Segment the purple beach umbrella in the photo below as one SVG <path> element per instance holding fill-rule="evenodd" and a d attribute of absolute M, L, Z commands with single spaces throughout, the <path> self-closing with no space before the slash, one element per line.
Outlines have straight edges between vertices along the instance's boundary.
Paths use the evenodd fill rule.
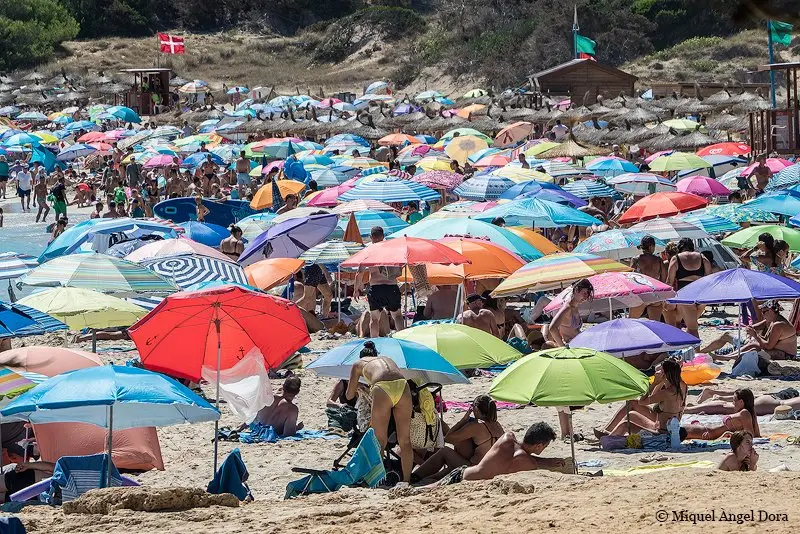
<path fill-rule="evenodd" d="M 782 299 L 800 299 L 800 283 L 778 275 L 741 268 L 736 268 L 723 271 L 703 277 L 679 290 L 676 296 L 666 301 L 673 304 L 707 304 L 740 303 L 747 302 L 753 299 L 759 300 Z"/>
<path fill-rule="evenodd" d="M 239 258 L 239 262 L 243 267 L 261 260 L 269 258 L 296 258 L 309 249 L 325 241 L 335 229 L 338 221 L 337 214 L 322 214 L 288 220 L 271 227 L 252 241 Z"/>
<path fill-rule="evenodd" d="M 586 348 L 609 353 L 618 357 L 624 357 L 636 355 L 643 352 L 654 353 L 676 350 L 699 344 L 700 339 L 677 328 L 660 322 L 647 319 L 636 319 L 620 318 L 595 325 L 576 336 L 568 345 L 572 348 Z"/>

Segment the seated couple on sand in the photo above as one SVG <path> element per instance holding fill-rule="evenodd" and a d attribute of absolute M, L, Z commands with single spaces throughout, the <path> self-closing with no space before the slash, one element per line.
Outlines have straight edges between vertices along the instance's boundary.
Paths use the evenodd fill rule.
<path fill-rule="evenodd" d="M 522 441 L 518 441 L 513 433 L 507 432 L 498 438 L 481 460 L 475 465 L 462 465 L 452 470 L 435 485 L 450 485 L 466 480 L 488 480 L 500 475 L 543 469 L 567 473 L 574 473 L 574 465 L 570 458 L 543 458 L 539 456 L 556 437 L 554 430 L 547 423 L 540 422 L 532 425 L 527 431 Z"/>

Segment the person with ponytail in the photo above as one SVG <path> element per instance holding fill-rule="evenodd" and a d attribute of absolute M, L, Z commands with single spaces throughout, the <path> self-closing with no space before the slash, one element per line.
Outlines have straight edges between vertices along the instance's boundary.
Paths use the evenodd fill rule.
<path fill-rule="evenodd" d="M 754 437 L 760 437 L 760 431 L 757 418 L 754 395 L 750 389 L 744 388 L 735 390 L 733 400 L 735 414 L 723 417 L 722 425 L 714 427 L 709 427 L 701 425 L 688 425 L 684 427 L 686 431 L 688 439 L 694 439 L 711 440 L 718 439 L 731 432 L 742 431 L 748 432 Z"/>
<path fill-rule="evenodd" d="M 468 411 L 464 415 L 454 426 L 449 429 L 445 428 L 445 442 L 451 444 L 453 448 L 445 447 L 437 451 L 413 472 L 412 482 L 428 479 L 439 480 L 458 467 L 477 465 L 489 451 L 494 444 L 504 433 L 503 428 L 497 420 L 497 411 L 496 402 L 487 395 L 479 395 L 474 400 Z"/>

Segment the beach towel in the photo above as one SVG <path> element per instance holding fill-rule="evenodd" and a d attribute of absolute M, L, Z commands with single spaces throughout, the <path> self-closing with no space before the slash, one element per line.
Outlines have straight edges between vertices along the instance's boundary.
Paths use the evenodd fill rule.
<path fill-rule="evenodd" d="M 682 417 L 680 423 L 682 427 L 690 424 L 708 426 L 708 427 L 721 426 L 723 425 L 723 420 L 725 416 L 721 415 L 709 415 L 685 414 Z M 766 415 L 764 416 L 758 416 L 757 419 L 759 424 L 767 423 L 773 420 L 773 415 Z"/>
<path fill-rule="evenodd" d="M 220 396 L 226 401 L 227 405 L 241 420 L 246 422 L 253 421 L 261 409 L 272 404 L 273 400 L 272 389 L 267 371 L 264 365 L 264 357 L 260 350 L 254 347 L 238 362 L 233 367 L 220 371 L 219 378 Z M 216 383 L 217 377 L 216 369 L 209 366 L 203 366 L 201 372 L 202 377 L 213 387 Z"/>
<path fill-rule="evenodd" d="M 472 402 L 464 401 L 444 401 L 445 411 L 462 412 L 468 411 L 472 405 Z M 518 409 L 524 406 L 519 404 L 501 401 L 495 401 L 496 403 L 497 410 L 503 410 Z"/>
<path fill-rule="evenodd" d="M 279 436 L 275 430 L 271 425 L 263 425 L 259 423 L 251 423 L 246 431 L 239 432 L 239 441 L 242 443 L 275 443 L 279 441 L 299 441 L 309 439 L 324 439 L 329 440 L 342 437 L 326 430 L 299 430 L 295 435 L 289 436 Z"/>
<path fill-rule="evenodd" d="M 324 493 L 336 491 L 345 485 L 351 485 L 362 484 L 372 489 L 382 482 L 386 474 L 382 459 L 381 448 L 373 429 L 369 429 L 365 434 L 347 465 L 342 470 L 318 471 L 300 479 L 289 483 L 286 488 L 285 500 L 312 493 Z"/>
<path fill-rule="evenodd" d="M 604 476 L 631 476 L 682 468 L 711 469 L 715 467 L 714 462 L 708 461 L 690 461 L 692 462 L 676 463 L 656 464 L 632 467 L 633 468 L 619 470 L 609 469 L 603 469 Z"/>
<path fill-rule="evenodd" d="M 208 493 L 216 494 L 229 493 L 233 494 L 241 501 L 245 500 L 248 496 L 252 498 L 250 490 L 246 483 L 249 477 L 248 471 L 241 457 L 241 451 L 236 447 L 227 457 L 220 466 L 213 479 L 208 485 L 207 489 Z"/>
<path fill-rule="evenodd" d="M 61 458 L 56 462 L 50 482 L 50 490 L 40 495 L 41 500 L 49 504 L 58 504 L 74 500 L 90 490 L 105 487 L 107 478 L 108 454 L 96 454 L 87 456 L 66 456 Z M 118 487 L 123 485 L 120 474 L 112 462 L 111 467 L 111 474 L 110 487 Z M 57 496 L 60 491 L 60 503 Z"/>

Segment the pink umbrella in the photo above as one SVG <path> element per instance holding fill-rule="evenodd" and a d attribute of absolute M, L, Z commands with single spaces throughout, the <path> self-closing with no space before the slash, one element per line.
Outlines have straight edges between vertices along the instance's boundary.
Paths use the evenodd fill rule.
<path fill-rule="evenodd" d="M 670 286 L 651 277 L 636 272 L 608 272 L 588 277 L 594 288 L 594 295 L 593 300 L 580 307 L 596 311 L 600 311 L 638 306 L 663 301 L 674 296 L 675 292 Z M 557 310 L 571 298 L 572 288 L 568 287 L 556 296 L 544 310 L 549 313 Z"/>
<path fill-rule="evenodd" d="M 777 173 L 789 166 L 794 164 L 788 160 L 781 158 L 767 158 L 765 163 L 772 173 Z M 739 176 L 746 176 L 753 172 L 753 171 L 758 165 L 758 163 L 754 163 L 749 166 L 743 169 L 739 174 Z"/>
<path fill-rule="evenodd" d="M 500 203 L 496 201 L 486 201 L 484 202 L 477 202 L 474 204 L 470 205 L 469 210 L 476 212 L 483 212 L 493 208 L 497 206 Z"/>
<path fill-rule="evenodd" d="M 497 154 L 489 154 L 491 155 L 485 156 L 476 162 L 473 166 L 479 168 L 488 167 L 492 166 L 501 167 L 506 165 L 510 162 L 510 158 L 511 157 Z"/>
<path fill-rule="evenodd" d="M 335 98 L 328 98 L 321 100 L 317 106 L 318 108 L 323 109 L 327 109 L 332 108 L 335 104 L 343 102 L 339 99 Z"/>
<path fill-rule="evenodd" d="M 650 163 L 659 157 L 672 154 L 675 150 L 667 150 L 663 151 L 660 151 L 653 154 L 645 159 L 645 162 L 649 164 Z"/>
<path fill-rule="evenodd" d="M 452 190 L 463 182 L 465 176 L 451 171 L 426 171 L 409 179 L 431 188 L 438 189 L 444 188 L 445 189 Z"/>
<path fill-rule="evenodd" d="M 273 169 L 282 169 L 286 160 L 278 160 L 276 161 L 272 161 L 262 168 L 262 175 L 266 175 Z"/>
<path fill-rule="evenodd" d="M 572 104 L 572 103 L 571 99 L 566 99 L 557 103 L 556 106 L 557 108 L 566 109 Z"/>
<path fill-rule="evenodd" d="M 682 179 L 676 183 L 677 191 L 689 193 L 704 197 L 721 196 L 727 196 L 732 192 L 716 179 L 703 176 L 693 176 Z"/>
<path fill-rule="evenodd" d="M 174 165 L 173 156 L 166 154 L 160 154 L 147 160 L 148 161 L 144 164 L 144 168 L 150 168 L 169 167 Z"/>
<path fill-rule="evenodd" d="M 338 205 L 338 196 L 353 188 L 353 186 L 345 185 L 338 185 L 340 186 L 333 187 L 323 190 L 317 194 L 305 204 L 308 206 L 313 207 L 330 207 Z"/>

